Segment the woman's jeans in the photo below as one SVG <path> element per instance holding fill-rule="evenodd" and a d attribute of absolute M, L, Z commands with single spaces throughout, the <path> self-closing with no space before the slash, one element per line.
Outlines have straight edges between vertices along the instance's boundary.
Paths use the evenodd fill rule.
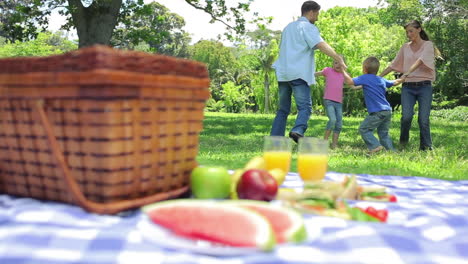
<path fill-rule="evenodd" d="M 303 136 L 308 126 L 308 121 L 310 117 L 312 109 L 311 91 L 309 86 L 302 78 L 285 82 L 278 82 L 279 90 L 279 109 L 276 114 L 272 127 L 270 135 L 275 136 L 285 136 L 285 132 L 287 120 L 291 107 L 291 96 L 293 93 L 298 111 L 298 112 L 294 127 L 292 128 L 291 132 L 296 132 Z"/>
<path fill-rule="evenodd" d="M 432 142 L 430 130 L 430 123 L 429 118 L 431 109 L 433 88 L 430 82 L 426 84 L 417 86 L 406 83 L 403 84 L 401 95 L 401 100 L 402 112 L 401 123 L 400 144 L 406 144 L 409 140 L 409 134 L 414 113 L 414 107 L 417 100 L 418 103 L 418 121 L 420 132 L 420 149 L 424 150 L 432 148 Z M 415 83 L 420 85 L 421 83 Z"/>
<path fill-rule="evenodd" d="M 381 145 L 388 150 L 394 150 L 393 144 L 389 134 L 389 128 L 390 128 L 392 112 L 388 110 L 386 111 L 375 112 L 368 115 L 361 124 L 359 128 L 359 132 L 362 138 L 366 144 L 369 150 L 373 150 Z M 376 128 L 379 139 L 378 141 L 373 133 Z"/>
<path fill-rule="evenodd" d="M 326 130 L 332 130 L 333 128 L 334 133 L 340 133 L 342 128 L 342 119 L 343 115 L 342 110 L 342 103 L 336 102 L 331 100 L 325 99 L 324 104 L 326 108 L 326 112 L 329 120 L 327 123 Z"/>

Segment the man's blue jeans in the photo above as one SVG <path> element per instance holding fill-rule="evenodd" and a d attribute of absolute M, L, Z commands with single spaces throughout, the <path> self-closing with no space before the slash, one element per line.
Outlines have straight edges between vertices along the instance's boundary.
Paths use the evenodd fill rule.
<path fill-rule="evenodd" d="M 326 112 L 329 120 L 326 126 L 326 130 L 333 130 L 335 134 L 336 133 L 340 133 L 342 128 L 342 116 L 343 118 L 342 109 L 342 103 L 337 102 L 330 100 L 324 99 L 324 104 L 326 108 Z"/>
<path fill-rule="evenodd" d="M 425 149 L 432 148 L 432 142 L 430 130 L 430 123 L 429 119 L 433 95 L 432 96 L 433 90 L 432 86 L 429 82 L 427 85 L 419 86 L 407 85 L 403 84 L 401 95 L 401 100 L 402 112 L 401 123 L 400 144 L 406 144 L 409 140 L 409 134 L 414 113 L 414 107 L 417 100 L 418 103 L 418 121 L 420 132 L 420 149 Z"/>
<path fill-rule="evenodd" d="M 292 128 L 291 132 L 296 132 L 303 136 L 308 126 L 308 121 L 310 117 L 312 109 L 311 91 L 309 86 L 302 78 L 285 82 L 278 82 L 279 90 L 279 108 L 273 123 L 270 135 L 275 136 L 285 136 L 285 132 L 287 120 L 291 107 L 291 96 L 293 93 L 298 111 L 294 127 Z"/>
<path fill-rule="evenodd" d="M 381 111 L 379 112 L 375 112 L 368 115 L 361 124 L 359 128 L 359 132 L 362 138 L 366 144 L 369 150 L 373 150 L 381 145 L 388 150 L 394 150 L 393 144 L 389 134 L 389 128 L 390 128 L 392 112 L 390 111 Z M 379 140 L 375 137 L 373 133 L 376 128 Z"/>

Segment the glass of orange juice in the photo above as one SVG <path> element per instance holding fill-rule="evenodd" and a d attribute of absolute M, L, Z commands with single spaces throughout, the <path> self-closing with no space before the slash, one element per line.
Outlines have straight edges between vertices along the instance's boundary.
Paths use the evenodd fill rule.
<path fill-rule="evenodd" d="M 277 168 L 282 169 L 285 173 L 289 172 L 291 160 L 291 148 L 292 146 L 290 138 L 279 136 L 265 136 L 264 141 L 264 149 L 263 156 L 265 160 L 267 170 L 271 170 Z"/>
<path fill-rule="evenodd" d="M 304 137 L 299 139 L 298 154 L 297 166 L 300 177 L 305 181 L 319 181 L 323 180 L 327 171 L 328 161 L 328 142 L 322 139 L 309 137 Z"/>

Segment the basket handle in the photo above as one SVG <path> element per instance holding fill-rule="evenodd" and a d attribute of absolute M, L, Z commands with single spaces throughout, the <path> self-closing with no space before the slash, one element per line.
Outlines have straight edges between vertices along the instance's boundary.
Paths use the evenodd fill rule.
<path fill-rule="evenodd" d="M 127 209 L 139 207 L 143 205 L 158 201 L 177 197 L 188 191 L 188 186 L 182 187 L 168 192 L 156 194 L 144 197 L 108 203 L 98 203 L 90 200 L 85 197 L 80 188 L 72 176 L 63 154 L 57 141 L 47 116 L 42 105 L 44 104 L 43 100 L 37 100 L 34 105 L 40 118 L 40 120 L 45 130 L 52 152 L 52 154 L 56 160 L 62 172 L 62 175 L 67 186 L 70 191 L 73 198 L 77 203 L 80 206 L 88 211 L 100 214 L 114 214 Z"/>

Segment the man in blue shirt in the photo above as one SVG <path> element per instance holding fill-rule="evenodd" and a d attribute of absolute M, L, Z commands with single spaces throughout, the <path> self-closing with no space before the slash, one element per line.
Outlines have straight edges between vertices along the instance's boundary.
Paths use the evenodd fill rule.
<path fill-rule="evenodd" d="M 363 75 L 352 79 L 343 69 L 346 84 L 350 85 L 354 89 L 358 89 L 362 88 L 364 92 L 364 98 L 366 107 L 369 114 L 360 125 L 359 129 L 359 133 L 369 149 L 369 155 L 380 151 L 385 147 L 388 150 L 394 150 L 393 144 L 389 134 L 389 130 L 391 122 L 391 107 L 385 96 L 386 90 L 389 87 L 402 83 L 402 79 L 398 79 L 394 81 L 389 81 L 381 77 L 376 75 L 380 66 L 379 60 L 375 57 L 368 57 L 363 63 Z M 373 134 L 375 129 L 377 129 L 379 140 Z"/>
<path fill-rule="evenodd" d="M 284 136 L 286 127 L 287 118 L 290 112 L 291 104 L 291 95 L 293 94 L 297 105 L 298 113 L 294 126 L 288 136 L 297 143 L 299 138 L 304 136 L 312 110 L 312 103 L 310 85 L 315 84 L 315 67 L 314 50 L 318 49 L 335 60 L 338 61 L 342 68 L 346 68 L 344 61 L 321 37 L 318 29 L 314 24 L 318 19 L 321 6 L 314 1 L 305 1 L 301 8 L 302 16 L 296 21 L 292 22 L 286 26 L 282 33 L 279 56 L 278 60 L 273 64 L 273 68 L 275 68 L 279 87 L 279 109 L 276 114 L 272 127 L 270 135 L 275 136 Z"/>

